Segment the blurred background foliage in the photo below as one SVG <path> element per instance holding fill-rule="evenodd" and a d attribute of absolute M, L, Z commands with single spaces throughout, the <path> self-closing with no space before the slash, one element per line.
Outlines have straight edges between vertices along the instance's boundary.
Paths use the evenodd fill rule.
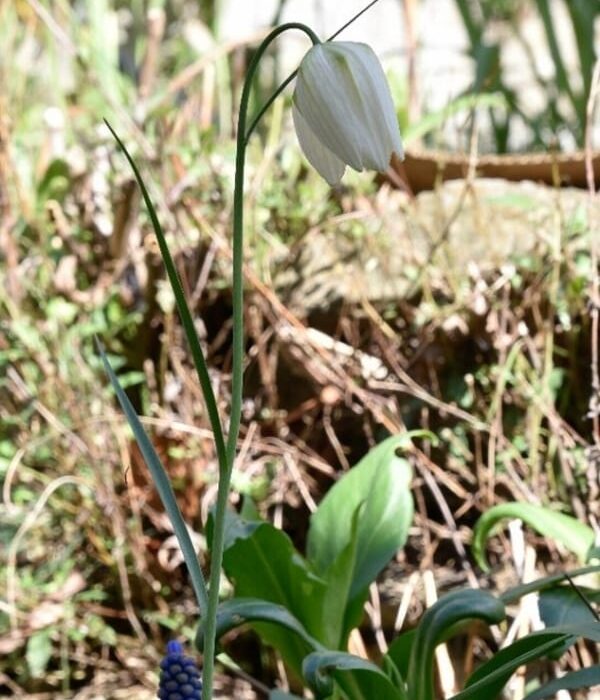
<path fill-rule="evenodd" d="M 273 21 L 305 18 L 295 2 L 270 2 L 266 17 L 232 37 L 222 34 L 225 1 L 0 0 L 0 594 L 0 691 L 19 697 L 132 697 L 152 697 L 162 642 L 174 631 L 191 637 L 195 610 L 170 528 L 99 365 L 92 338 L 100 335 L 170 471 L 184 512 L 204 558 L 203 524 L 215 493 L 217 473 L 208 425 L 153 238 L 129 171 L 102 122 L 107 118 L 133 149 L 148 178 L 204 340 L 222 408 L 227 405 L 230 355 L 229 236 L 237 98 L 252 48 Z M 291 132 L 288 93 L 276 102 L 251 145 L 247 201 L 248 350 L 244 435 L 233 503 L 252 496 L 262 515 L 287 529 L 301 550 L 309 512 L 335 476 L 391 431 L 430 428 L 441 436 L 440 447 L 416 453 L 417 524 L 399 561 L 405 573 L 434 565 L 441 589 L 465 582 L 469 569 L 451 543 L 464 540 L 480 511 L 506 498 L 556 503 L 584 521 L 597 516 L 598 448 L 592 422 L 599 403 L 590 402 L 590 317 L 586 303 L 592 272 L 591 241 L 597 214 L 582 194 L 563 207 L 553 195 L 544 199 L 543 225 L 535 192 L 500 190 L 485 199 L 497 207 L 481 228 L 479 204 L 461 195 L 454 211 L 442 194 L 426 193 L 421 210 L 382 181 L 349 173 L 343 187 L 331 192 L 306 166 Z M 404 31 L 384 56 L 409 147 L 467 149 L 475 129 L 483 149 L 493 152 L 583 148 L 600 3 L 595 0 L 448 0 L 465 72 L 441 106 L 439 86 L 418 70 L 428 35 L 418 18 L 432 2 L 390 0 L 381 4 Z M 248 664 L 241 670 L 223 656 L 232 676 L 219 679 L 224 698 L 274 683 L 281 668 L 251 637 L 235 637 L 226 651 L 240 649 Z M 345 296 L 336 271 L 359 259 L 362 270 L 383 259 L 373 276 L 378 285 L 396 251 L 404 256 L 393 274 L 392 292 Z M 286 56 L 277 50 L 264 65 L 254 96 L 257 107 L 288 71 Z M 385 625 L 402 595 L 391 572 L 381 579 Z M 494 228 L 504 220 L 529 244 L 480 256 L 506 239 Z M 454 236 L 460 207 L 474 223 L 477 238 Z M 329 34 L 353 12 L 340 3 L 326 19 Z M 555 545 L 538 541 L 541 568 L 560 559 Z M 514 83 L 515 55 L 529 79 Z M 408 617 L 419 617 L 423 601 L 416 595 Z M 504 540 L 490 557 L 497 563 L 506 557 Z M 438 490 L 426 479 L 427 469 L 437 476 Z"/>

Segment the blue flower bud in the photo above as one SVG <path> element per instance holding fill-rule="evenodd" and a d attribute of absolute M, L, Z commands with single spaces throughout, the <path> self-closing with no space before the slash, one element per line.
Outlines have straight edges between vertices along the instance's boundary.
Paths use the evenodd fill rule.
<path fill-rule="evenodd" d="M 201 700 L 202 694 L 202 685 L 199 671 L 195 662 L 192 658 L 184 655 L 182 645 L 176 641 L 170 641 L 167 646 L 167 653 L 160 665 L 161 670 L 158 694 L 159 700 Z"/>

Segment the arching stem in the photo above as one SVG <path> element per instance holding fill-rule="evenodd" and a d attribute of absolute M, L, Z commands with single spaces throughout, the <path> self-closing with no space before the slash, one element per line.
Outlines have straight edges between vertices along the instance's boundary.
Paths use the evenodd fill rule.
<path fill-rule="evenodd" d="M 264 40 L 258 48 L 249 66 L 242 92 L 238 117 L 236 163 L 233 210 L 233 334 L 232 367 L 232 392 L 229 429 L 226 446 L 226 464 L 220 464 L 218 489 L 211 554 L 211 569 L 203 655 L 203 699 L 208 700 L 212 698 L 216 637 L 216 616 L 219 598 L 219 587 L 223 554 L 226 509 L 241 420 L 243 375 L 244 341 L 243 314 L 243 231 L 244 175 L 247 139 L 246 124 L 252 85 L 260 60 L 274 39 L 287 30 L 296 29 L 304 31 L 315 45 L 320 40 L 309 27 L 300 23 L 288 23 L 275 28 Z"/>

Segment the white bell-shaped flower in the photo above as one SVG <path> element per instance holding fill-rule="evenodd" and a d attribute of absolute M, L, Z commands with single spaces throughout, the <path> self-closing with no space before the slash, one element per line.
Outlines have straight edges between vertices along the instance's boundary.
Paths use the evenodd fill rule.
<path fill-rule="evenodd" d="M 370 169 L 382 172 L 388 168 L 393 154 L 403 159 L 403 151 L 397 118 L 386 78 L 378 58 L 367 44 L 353 42 L 328 42 L 314 45 L 303 58 L 299 68 L 293 100 L 293 120 L 301 147 L 310 163 L 332 186 L 340 181 L 347 165 L 358 171 Z"/>

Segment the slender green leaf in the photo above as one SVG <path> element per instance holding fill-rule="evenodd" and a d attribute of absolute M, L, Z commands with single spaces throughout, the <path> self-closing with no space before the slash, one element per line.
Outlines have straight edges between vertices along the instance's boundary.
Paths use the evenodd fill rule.
<path fill-rule="evenodd" d="M 594 532 L 591 528 L 572 517 L 545 507 L 527 503 L 518 502 L 501 504 L 493 507 L 484 513 L 477 522 L 474 530 L 472 547 L 474 556 L 481 568 L 485 570 L 489 569 L 485 555 L 485 546 L 495 527 L 502 521 L 508 519 L 520 519 L 543 536 L 551 538 L 561 543 L 568 549 L 577 555 L 581 562 L 585 562 L 589 551 L 593 544 L 595 537 Z"/>
<path fill-rule="evenodd" d="M 525 595 L 554 587 L 558 583 L 564 582 L 567 580 L 564 573 L 557 573 L 536 580 L 527 584 L 521 584 L 509 589 L 499 596 L 505 605 L 513 604 Z M 600 572 L 600 565 L 589 565 L 591 566 L 582 567 L 568 572 L 571 580 L 584 575 Z"/>
<path fill-rule="evenodd" d="M 434 690 L 433 671 L 434 654 L 436 646 L 444 639 L 449 628 L 460 622 L 471 619 L 482 619 L 488 624 L 497 624 L 506 618 L 504 604 L 491 594 L 481 590 L 461 590 L 446 595 L 425 612 L 417 629 L 412 645 L 407 677 L 408 693 L 411 700 L 435 700 Z"/>
<path fill-rule="evenodd" d="M 331 694 L 335 682 L 341 689 L 347 700 L 407 700 L 407 696 L 402 690 L 395 687 L 379 667 L 367 660 L 342 652 L 325 651 L 312 653 L 305 660 L 303 664 L 303 675 L 308 685 L 314 690 L 317 697 Z"/>
<path fill-rule="evenodd" d="M 195 327 L 192 315 L 186 301 L 184 291 L 153 203 L 147 188 L 136 163 L 123 142 L 109 123 L 105 120 L 106 125 L 124 154 L 133 172 L 141 191 L 152 223 L 168 278 L 174 294 L 178 310 L 196 369 L 214 436 L 216 449 L 221 473 L 227 469 L 226 451 L 221 422 L 206 362 Z"/>
<path fill-rule="evenodd" d="M 571 672 L 544 685 L 526 696 L 525 700 L 543 700 L 547 698 L 553 697 L 561 690 L 577 690 L 583 688 L 591 688 L 600 684 L 600 664 L 585 668 Z"/>
<path fill-rule="evenodd" d="M 392 436 L 373 449 L 331 488 L 311 518 L 307 544 L 307 557 L 317 573 L 324 575 L 355 536 L 357 540 L 356 556 L 350 593 L 351 598 L 362 593 L 405 542 L 413 516 L 413 504 L 410 488 L 412 470 L 408 461 L 395 453 L 406 440 L 405 436 Z M 353 515 L 363 503 L 357 529 L 353 532 Z"/>
<path fill-rule="evenodd" d="M 573 28 L 573 32 L 578 49 L 581 78 L 583 82 L 583 95 L 590 95 L 593 70 L 596 57 L 594 36 L 596 20 L 600 10 L 598 0 L 566 0 L 565 5 L 570 15 Z"/>
<path fill-rule="evenodd" d="M 535 0 L 544 28 L 547 42 L 554 66 L 556 83 L 561 93 L 569 98 L 577 115 L 581 118 L 583 116 L 582 111 L 583 100 L 581 95 L 576 95 L 569 78 L 570 72 L 566 69 L 554 24 L 552 13 L 549 0 Z"/>
<path fill-rule="evenodd" d="M 98 340 L 98 348 L 105 370 L 109 377 L 123 411 L 134 434 L 137 443 L 151 474 L 153 480 L 171 523 L 180 546 L 187 567 L 202 616 L 206 613 L 207 605 L 207 591 L 203 575 L 186 525 L 178 505 L 168 476 L 152 444 L 127 396 L 123 390 L 109 362 L 101 345 Z"/>
<path fill-rule="evenodd" d="M 540 633 L 534 633 L 501 650 L 489 661 L 478 668 L 468 679 L 465 690 L 452 697 L 452 700 L 467 700 L 467 698 L 476 698 L 487 697 L 496 698 L 517 668 L 530 662 L 544 657 L 570 639 L 570 635 L 547 631 Z"/>
<path fill-rule="evenodd" d="M 478 668 L 468 679 L 465 690 L 453 697 L 452 700 L 465 700 L 469 698 L 496 697 L 508 681 L 516 669 L 523 665 L 547 656 L 570 639 L 584 638 L 596 642 L 600 642 L 600 623 L 595 622 L 573 625 L 564 625 L 547 629 L 539 632 L 534 632 L 496 653 L 493 658 Z"/>

